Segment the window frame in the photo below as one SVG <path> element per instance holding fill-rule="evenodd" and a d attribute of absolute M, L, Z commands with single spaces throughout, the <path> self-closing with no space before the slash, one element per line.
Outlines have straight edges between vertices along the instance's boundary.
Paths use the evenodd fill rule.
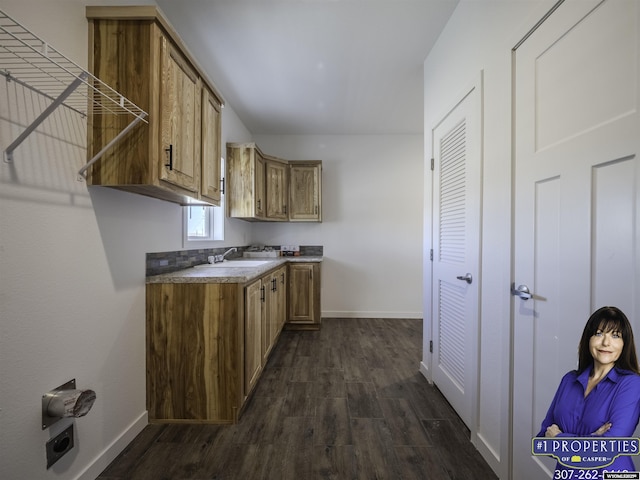
<path fill-rule="evenodd" d="M 183 207 L 182 238 L 183 236 L 183 248 L 194 249 L 211 247 L 212 243 L 224 241 L 225 217 L 225 191 L 221 190 L 220 206 L 213 206 L 196 204 Z M 207 209 L 208 221 L 208 235 L 205 237 L 190 237 L 188 233 L 189 208 L 203 208 Z M 225 162 L 224 158 L 221 158 L 221 178 L 224 178 Z"/>

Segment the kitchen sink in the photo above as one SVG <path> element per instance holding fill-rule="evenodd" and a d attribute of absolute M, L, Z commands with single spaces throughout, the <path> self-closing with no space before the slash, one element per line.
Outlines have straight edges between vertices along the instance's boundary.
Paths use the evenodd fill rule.
<path fill-rule="evenodd" d="M 244 268 L 257 267 L 271 262 L 274 260 L 225 260 L 225 261 L 218 263 L 211 264 L 207 263 L 205 264 L 195 265 L 194 268 L 234 268 L 240 267 Z"/>

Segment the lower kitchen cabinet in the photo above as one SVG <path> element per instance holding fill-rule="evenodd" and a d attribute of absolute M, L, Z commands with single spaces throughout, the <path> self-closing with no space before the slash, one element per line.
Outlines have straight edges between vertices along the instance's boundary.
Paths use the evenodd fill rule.
<path fill-rule="evenodd" d="M 297 262 L 289 264 L 289 283 L 287 329 L 319 329 L 321 322 L 321 307 L 320 296 L 321 280 L 320 276 L 321 268 L 321 264 L 317 262 Z"/>
<path fill-rule="evenodd" d="M 147 407 L 150 423 L 235 423 L 250 394 L 258 380 L 285 322 L 287 282 L 287 266 L 283 265 L 249 284 L 227 283 L 148 283 L 146 287 L 146 375 Z"/>
<path fill-rule="evenodd" d="M 150 422 L 163 422 L 232 423 L 236 421 L 243 402 L 244 328 L 244 285 L 228 283 L 154 283 L 146 285 L 146 359 L 147 407 Z"/>
<path fill-rule="evenodd" d="M 148 283 L 146 289 L 146 317 L 147 407 L 150 423 L 235 423 L 255 386 L 283 327 L 308 329 L 320 327 L 320 263 L 305 262 L 284 264 L 247 283 Z"/>

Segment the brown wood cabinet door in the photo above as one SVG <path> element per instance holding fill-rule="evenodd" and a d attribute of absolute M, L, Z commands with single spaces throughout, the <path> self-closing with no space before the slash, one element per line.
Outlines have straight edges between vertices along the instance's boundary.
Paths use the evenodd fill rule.
<path fill-rule="evenodd" d="M 289 266 L 289 297 L 288 322 L 302 324 L 313 324 L 320 322 L 318 311 L 320 307 L 319 302 L 319 264 L 315 263 L 291 263 Z"/>
<path fill-rule="evenodd" d="M 271 303 L 269 307 L 270 341 L 269 352 L 272 350 L 279 332 L 279 317 L 280 313 L 279 292 L 278 293 L 279 286 L 277 280 L 277 272 L 274 272 L 271 276 L 270 280 L 271 298 Z"/>
<path fill-rule="evenodd" d="M 206 88 L 202 88 L 202 148 L 201 161 L 202 165 L 201 196 L 212 203 L 219 206 L 221 199 L 221 147 L 220 143 L 221 135 L 221 106 L 219 100 Z"/>
<path fill-rule="evenodd" d="M 162 165 L 160 165 L 161 179 L 191 191 L 198 191 L 200 164 L 200 120 L 201 84 L 197 74 L 170 41 L 161 36 L 162 52 L 161 114 L 162 118 L 161 136 L 164 155 L 160 155 Z"/>
<path fill-rule="evenodd" d="M 256 281 L 245 288 L 245 317 L 244 370 L 244 396 L 248 395 L 260 375 L 262 367 L 262 281 Z"/>
<path fill-rule="evenodd" d="M 251 144 L 233 144 L 227 143 L 227 149 L 225 181 L 227 190 L 225 198 L 226 211 L 229 217 L 240 218 L 250 220 L 263 219 L 265 210 L 264 194 L 265 190 L 264 174 L 264 160 L 257 148 Z"/>
<path fill-rule="evenodd" d="M 257 150 L 255 153 L 255 162 L 253 166 L 254 170 L 255 193 L 254 200 L 255 217 L 264 219 L 266 210 L 265 191 L 265 160 Z"/>
<path fill-rule="evenodd" d="M 270 274 L 262 278 L 263 299 L 262 308 L 263 317 L 262 320 L 262 348 L 261 350 L 263 367 L 267 363 L 270 352 L 273 345 L 273 339 L 275 335 L 275 327 L 274 322 L 277 316 L 277 300 L 275 293 L 273 281 L 274 275 Z"/>
<path fill-rule="evenodd" d="M 286 267 L 282 267 L 271 274 L 270 285 L 272 292 L 270 309 L 271 341 L 272 346 L 274 345 L 286 319 L 286 295 L 287 289 L 286 278 Z"/>
<path fill-rule="evenodd" d="M 277 162 L 269 160 L 265 160 L 266 199 L 267 203 L 266 208 L 266 215 L 267 219 L 284 221 L 288 220 L 288 164 Z"/>
<path fill-rule="evenodd" d="M 278 332 L 282 329 L 286 321 L 287 313 L 287 297 L 288 283 L 287 266 L 281 268 L 276 272 L 277 292 L 277 301 L 278 307 L 277 322 Z"/>
<path fill-rule="evenodd" d="M 290 166 L 290 178 L 289 187 L 290 191 L 289 212 L 289 221 L 321 221 L 322 217 L 321 212 L 321 171 L 322 167 L 320 163 L 314 164 L 296 164 L 292 163 Z"/>

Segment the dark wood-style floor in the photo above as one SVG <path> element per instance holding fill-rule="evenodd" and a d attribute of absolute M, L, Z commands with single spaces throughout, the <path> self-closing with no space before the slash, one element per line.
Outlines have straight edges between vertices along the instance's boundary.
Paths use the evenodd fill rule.
<path fill-rule="evenodd" d="M 428 383 L 418 371 L 421 356 L 422 324 L 420 320 L 376 319 L 324 319 L 321 331 L 311 332 L 283 331 L 249 403 L 237 426 L 149 424 L 100 476 L 97 480 L 247 480 L 384 479 L 481 480 L 497 478 L 469 441 L 469 432 L 437 389 Z"/>

